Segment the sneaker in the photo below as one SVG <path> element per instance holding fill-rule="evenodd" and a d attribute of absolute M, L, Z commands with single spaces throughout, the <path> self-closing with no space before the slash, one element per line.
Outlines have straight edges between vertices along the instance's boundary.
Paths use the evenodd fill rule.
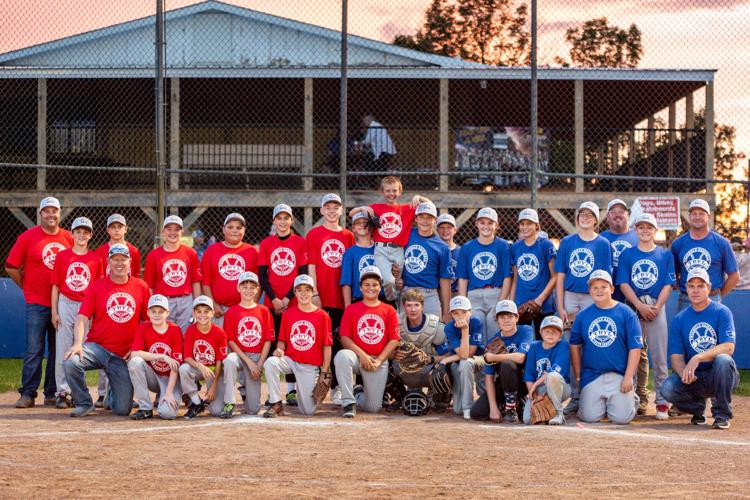
<path fill-rule="evenodd" d="M 462 413 L 465 420 L 471 420 L 471 416 L 470 409 L 464 409 Z"/>
<path fill-rule="evenodd" d="M 669 406 L 666 404 L 660 404 L 655 408 L 657 409 L 656 414 L 656 419 L 659 420 L 668 420 L 669 418 Z"/>
<path fill-rule="evenodd" d="M 234 409 L 235 408 L 235 404 L 231 404 L 227 403 L 228 404 L 225 404 L 220 415 L 220 418 L 225 419 L 227 419 L 232 418 Z"/>
<path fill-rule="evenodd" d="M 30 408 L 35 406 L 35 399 L 30 396 L 26 395 L 21 395 L 15 404 L 15 408 Z"/>
<path fill-rule="evenodd" d="M 558 413 L 557 415 L 548 421 L 548 425 L 564 425 L 565 423 L 565 418 L 563 413 Z"/>
<path fill-rule="evenodd" d="M 45 396 L 43 405 L 46 406 L 56 406 L 56 397 L 54 396 Z"/>
<path fill-rule="evenodd" d="M 669 409 L 667 414 L 671 417 L 675 417 L 679 416 L 683 414 L 675 405 L 672 405 Z"/>
<path fill-rule="evenodd" d="M 137 401 L 133 400 L 131 403 L 131 407 L 132 409 L 136 409 L 139 408 L 139 404 Z M 154 406 L 158 406 L 157 401 L 156 403 L 155 401 Z"/>
<path fill-rule="evenodd" d="M 138 411 L 129 417 L 133 420 L 143 420 L 154 417 L 153 416 L 153 410 L 138 410 Z"/>
<path fill-rule="evenodd" d="M 730 426 L 730 422 L 728 419 L 720 417 L 715 417 L 712 426 L 713 429 L 728 429 Z"/>
<path fill-rule="evenodd" d="M 94 404 L 95 407 L 98 408 L 103 408 L 104 406 L 104 396 L 99 396 L 97 400 Z"/>
<path fill-rule="evenodd" d="M 356 414 L 356 406 L 355 402 L 345 406 L 342 410 L 342 417 L 347 418 L 354 418 Z"/>
<path fill-rule="evenodd" d="M 274 418 L 283 415 L 283 405 L 281 401 L 271 404 L 269 408 L 263 413 L 263 418 Z"/>
<path fill-rule="evenodd" d="M 575 414 L 578 412 L 579 406 L 579 400 L 577 399 L 571 399 L 567 406 L 564 409 L 564 415 L 570 415 Z"/>
<path fill-rule="evenodd" d="M 341 395 L 341 391 L 339 386 L 337 386 L 337 387 L 331 390 L 331 400 L 334 405 L 340 406 L 342 402 Z"/>
<path fill-rule="evenodd" d="M 707 420 L 704 414 L 695 414 L 691 419 L 691 424 L 696 425 L 702 426 L 707 424 Z"/>
<path fill-rule="evenodd" d="M 355 386 L 353 389 L 353 395 L 356 402 L 359 399 L 357 395 L 364 394 L 364 389 L 363 385 L 360 384 Z"/>
<path fill-rule="evenodd" d="M 286 401 L 289 406 L 297 406 L 297 391 L 295 390 L 291 390 L 293 391 L 288 392 L 286 396 Z"/>
<path fill-rule="evenodd" d="M 507 408 L 503 413 L 503 417 L 504 423 L 511 424 L 518 423 L 519 420 L 517 412 L 515 408 Z"/>
<path fill-rule="evenodd" d="M 188 419 L 188 420 L 192 419 L 196 417 L 205 410 L 205 403 L 202 401 L 198 404 L 191 403 L 188 410 L 184 416 L 184 419 Z"/>
<path fill-rule="evenodd" d="M 64 393 L 60 393 L 56 398 L 55 407 L 58 409 L 65 409 L 69 408 L 73 406 L 71 396 Z"/>
<path fill-rule="evenodd" d="M 70 414 L 71 417 L 84 417 L 88 415 L 95 410 L 95 406 L 76 406 Z"/>

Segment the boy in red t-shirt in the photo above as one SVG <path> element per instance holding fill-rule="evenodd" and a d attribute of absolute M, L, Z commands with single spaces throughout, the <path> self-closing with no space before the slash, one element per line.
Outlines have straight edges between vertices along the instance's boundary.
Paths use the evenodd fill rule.
<path fill-rule="evenodd" d="M 378 217 L 378 227 L 373 233 L 375 244 L 374 256 L 375 266 L 379 268 L 383 277 L 385 298 L 392 302 L 397 300 L 395 285 L 395 278 L 392 271 L 394 265 L 401 269 L 404 262 L 404 252 L 415 216 L 416 207 L 421 203 L 431 202 L 428 198 L 416 194 L 408 204 L 399 204 L 398 199 L 403 192 L 403 187 L 399 178 L 394 176 L 386 176 L 381 180 L 380 191 L 386 203 L 379 203 L 353 208 L 349 213 L 350 217 L 359 212 L 365 212 L 371 217 Z"/>
<path fill-rule="evenodd" d="M 141 278 L 141 254 L 138 248 L 125 240 L 125 236 L 127 233 L 126 219 L 123 215 L 115 213 L 108 216 L 106 230 L 109 236 L 109 241 L 103 244 L 97 248 L 96 252 L 104 263 L 105 269 L 105 274 L 109 276 L 109 270 L 107 263 L 109 248 L 115 244 L 123 244 L 128 247 L 131 257 L 131 264 L 130 275 L 137 278 Z"/>
<path fill-rule="evenodd" d="M 301 274 L 294 280 L 294 290 L 298 305 L 287 310 L 283 316 L 277 346 L 272 356 L 267 359 L 264 365 L 269 394 L 270 406 L 262 416 L 269 418 L 283 414 L 279 378 L 280 374 L 294 373 L 297 383 L 297 405 L 302 415 L 311 415 L 315 413 L 317 406 L 312 394 L 319 377 L 327 378 L 331 377 L 330 369 L 332 337 L 330 318 L 327 313 L 312 303 L 314 282 L 309 275 Z"/>
<path fill-rule="evenodd" d="M 51 301 L 51 315 L 52 323 L 56 329 L 56 341 L 55 374 L 57 390 L 56 397 L 56 407 L 61 410 L 72 406 L 69 385 L 66 380 L 63 368 L 63 355 L 73 345 L 75 321 L 86 292 L 91 284 L 103 277 L 103 263 L 99 255 L 87 248 L 93 232 L 93 224 L 88 218 L 80 217 L 74 220 L 71 229 L 73 236 L 73 247 L 62 251 L 56 257 L 53 271 Z M 88 323 L 84 330 L 88 331 Z"/>
<path fill-rule="evenodd" d="M 362 270 L 360 278 L 360 286 L 364 301 L 353 304 L 346 308 L 342 320 L 340 333 L 343 348 L 336 356 L 334 361 L 337 377 L 342 395 L 342 417 L 354 418 L 357 406 L 368 412 L 377 412 L 382 406 L 384 392 L 388 376 L 388 360 L 397 346 L 400 339 L 397 313 L 393 307 L 378 300 L 382 285 L 382 277 L 379 269 L 373 266 L 369 266 Z M 363 386 L 353 387 L 355 373 L 362 376 Z"/>
<path fill-rule="evenodd" d="M 221 416 L 225 408 L 223 374 L 223 361 L 227 355 L 227 339 L 224 330 L 212 323 L 213 315 L 213 301 L 209 297 L 202 295 L 193 300 L 193 315 L 195 323 L 189 326 L 185 333 L 183 354 L 184 362 L 179 368 L 181 385 L 183 393 L 188 396 L 190 403 L 184 419 L 193 419 L 205 410 L 207 405 L 211 416 Z M 198 384 L 199 380 L 204 380 L 208 386 L 204 399 L 200 398 Z"/>
<path fill-rule="evenodd" d="M 183 338 L 180 328 L 167 320 L 169 304 L 166 296 L 155 294 L 148 301 L 148 315 L 150 322 L 143 322 L 138 326 L 132 346 L 128 368 L 134 391 L 134 396 L 139 405 L 139 410 L 130 417 L 134 420 L 143 420 L 153 417 L 153 404 L 150 397 L 149 390 L 158 394 L 158 413 L 161 418 L 171 420 L 176 418 L 181 396 L 181 389 L 179 381 L 179 368 L 183 358 Z"/>
<path fill-rule="evenodd" d="M 271 344 L 275 339 L 275 332 L 271 313 L 267 307 L 255 301 L 260 289 L 258 276 L 252 272 L 244 272 L 239 277 L 237 287 L 240 294 L 240 303 L 232 306 L 226 312 L 224 318 L 224 328 L 227 336 L 230 352 L 224 362 L 224 378 L 226 401 L 233 411 L 235 402 L 234 392 L 239 374 L 244 373 L 244 384 L 246 393 L 244 412 L 248 414 L 256 414 L 260 409 L 261 387 L 261 377 L 264 364 L 270 351 Z M 231 417 L 231 409 L 227 408 L 227 418 Z"/>

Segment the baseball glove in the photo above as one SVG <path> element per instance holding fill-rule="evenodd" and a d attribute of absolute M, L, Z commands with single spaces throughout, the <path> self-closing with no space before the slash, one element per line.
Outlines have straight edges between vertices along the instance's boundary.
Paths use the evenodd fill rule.
<path fill-rule="evenodd" d="M 519 322 L 528 322 L 541 313 L 541 307 L 535 300 L 530 300 L 518 306 Z"/>
<path fill-rule="evenodd" d="M 531 409 L 531 421 L 533 425 L 546 423 L 551 419 L 557 415 L 557 410 L 549 397 L 545 394 L 539 401 L 533 401 Z"/>
<path fill-rule="evenodd" d="M 486 354 L 504 354 L 508 352 L 504 342 L 500 336 L 501 335 L 496 335 L 485 347 L 485 361 L 489 364 L 495 364 L 496 362 L 489 363 L 486 359 Z"/>
<path fill-rule="evenodd" d="M 430 387 L 434 394 L 448 394 L 452 392 L 452 381 L 449 370 L 445 364 L 439 363 L 435 363 L 429 373 L 428 379 Z"/>
<path fill-rule="evenodd" d="M 400 341 L 397 348 L 398 351 L 403 354 L 402 358 L 398 360 L 399 365 L 402 371 L 406 373 L 416 373 L 432 362 L 432 357 L 419 348 L 414 343 L 405 341 Z"/>
<path fill-rule="evenodd" d="M 312 395 L 316 405 L 320 405 L 325 399 L 331 387 L 332 383 L 332 373 L 330 372 L 325 373 L 321 372 L 313 389 Z"/>

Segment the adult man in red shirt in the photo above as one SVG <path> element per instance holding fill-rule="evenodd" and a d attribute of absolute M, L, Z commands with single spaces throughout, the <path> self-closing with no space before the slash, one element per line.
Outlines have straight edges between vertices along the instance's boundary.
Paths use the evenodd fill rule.
<path fill-rule="evenodd" d="M 110 247 L 108 256 L 110 275 L 92 284 L 81 305 L 74 330 L 74 344 L 65 354 L 64 371 L 70 386 L 75 407 L 70 415 L 74 417 L 84 417 L 95 409 L 85 379 L 85 371 L 103 368 L 109 380 L 109 386 L 105 400 L 105 407 L 109 406 L 116 415 L 127 416 L 131 411 L 133 388 L 125 359 L 129 354 L 139 322 L 147 320 L 148 301 L 150 296 L 148 286 L 143 280 L 129 276 L 131 258 L 127 245 L 115 244 Z M 90 320 L 91 324 L 84 343 L 85 323 Z"/>
<path fill-rule="evenodd" d="M 54 405 L 56 388 L 55 373 L 55 330 L 51 320 L 51 297 L 53 270 L 56 256 L 60 251 L 72 247 L 73 241 L 71 233 L 59 227 L 60 221 L 60 203 L 56 198 L 48 197 L 42 200 L 39 207 L 40 225 L 27 230 L 19 235 L 7 258 L 5 268 L 8 275 L 23 291 L 26 304 L 26 351 L 23 363 L 20 397 L 15 403 L 16 408 L 28 408 L 34 406 L 42 372 L 42 361 L 44 357 L 45 339 L 48 353 L 44 382 L 45 405 Z"/>

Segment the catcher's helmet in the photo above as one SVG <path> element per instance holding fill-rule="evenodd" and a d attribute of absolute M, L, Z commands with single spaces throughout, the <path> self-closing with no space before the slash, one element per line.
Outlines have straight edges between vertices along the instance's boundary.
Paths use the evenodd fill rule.
<path fill-rule="evenodd" d="M 407 393 L 402 402 L 402 408 L 405 415 L 414 416 L 422 416 L 426 415 L 429 409 L 429 403 L 427 397 L 423 394 L 421 390 L 412 390 Z"/>

